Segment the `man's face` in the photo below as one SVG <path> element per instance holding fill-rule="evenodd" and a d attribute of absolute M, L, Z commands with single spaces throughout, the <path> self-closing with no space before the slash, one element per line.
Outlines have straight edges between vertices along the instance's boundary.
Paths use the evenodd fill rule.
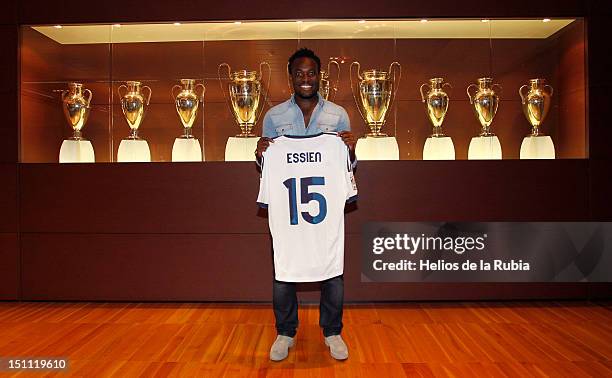
<path fill-rule="evenodd" d="M 291 67 L 291 79 L 295 95 L 303 99 L 309 99 L 317 96 L 319 88 L 319 74 L 316 62 L 312 59 L 307 57 L 303 57 L 295 60 Z"/>

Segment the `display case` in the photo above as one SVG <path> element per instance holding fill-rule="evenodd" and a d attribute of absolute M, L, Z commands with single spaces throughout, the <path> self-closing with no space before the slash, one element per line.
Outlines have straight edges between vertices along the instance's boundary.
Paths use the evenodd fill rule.
<path fill-rule="evenodd" d="M 299 47 L 310 47 L 320 58 L 327 77 L 329 99 L 345 108 L 361 145 L 360 159 L 398 159 L 402 160 L 441 159 L 512 159 L 540 157 L 563 159 L 588 158 L 588 143 L 585 23 L 582 18 L 554 19 L 432 19 L 296 20 L 273 21 L 82 25 L 21 25 L 20 161 L 24 163 L 60 162 L 60 151 L 88 162 L 144 161 L 227 161 L 228 140 L 248 140 L 239 126 L 240 117 L 229 95 L 232 78 L 241 80 L 240 71 L 252 71 L 259 86 L 257 92 L 259 105 L 249 110 L 254 136 L 261 135 L 261 121 L 266 110 L 290 97 L 286 59 Z M 524 143 L 546 136 L 554 144 L 554 153 L 541 156 L 525 154 Z M 372 108 L 363 97 L 368 95 L 365 83 L 387 87 L 379 101 L 388 102 L 388 108 Z M 135 150 L 125 154 L 126 142 L 133 145 L 145 141 L 148 158 L 134 157 Z M 177 156 L 177 145 L 189 142 L 189 158 Z M 252 149 L 245 150 L 244 159 L 252 159 Z M 383 116 L 373 121 L 373 114 L 383 112 Z M 91 147 L 84 148 L 80 140 L 87 140 Z M 397 147 L 397 155 L 387 153 Z M 448 153 L 450 141 L 453 154 Z"/>

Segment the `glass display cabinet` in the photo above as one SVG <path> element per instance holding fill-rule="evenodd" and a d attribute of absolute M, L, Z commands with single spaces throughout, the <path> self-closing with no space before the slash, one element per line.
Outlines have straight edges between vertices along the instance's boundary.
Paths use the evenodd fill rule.
<path fill-rule="evenodd" d="M 560 158 L 588 158 L 585 27 L 583 18 L 561 19 L 433 19 L 295 20 L 273 21 L 84 25 L 30 25 L 21 27 L 20 161 L 24 163 L 52 162 L 213 161 L 253 159 L 253 146 L 261 132 L 262 115 L 272 106 L 286 100 L 291 94 L 287 72 L 287 58 L 300 46 L 314 50 L 322 62 L 320 94 L 347 109 L 354 133 L 359 137 L 358 152 L 359 159 L 395 160 Z"/>

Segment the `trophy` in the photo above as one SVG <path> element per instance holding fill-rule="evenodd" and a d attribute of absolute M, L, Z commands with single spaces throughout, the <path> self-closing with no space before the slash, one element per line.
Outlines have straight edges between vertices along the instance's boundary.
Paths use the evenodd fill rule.
<path fill-rule="evenodd" d="M 127 81 L 125 85 L 120 85 L 118 89 L 123 114 L 130 128 L 130 134 L 128 139 L 133 140 L 138 140 L 140 139 L 137 134 L 144 117 L 145 111 L 145 105 L 149 105 L 152 92 L 148 86 L 142 86 L 142 83 L 138 81 Z M 148 96 L 145 98 L 142 93 L 143 89 L 148 89 Z M 121 93 L 121 88 L 125 88 L 125 94 Z"/>
<path fill-rule="evenodd" d="M 450 83 L 444 83 L 444 78 L 433 78 L 429 80 L 429 84 L 422 84 L 419 89 L 421 95 L 422 101 L 426 106 L 426 110 L 429 118 L 433 125 L 433 132 L 431 136 L 426 139 L 423 150 L 423 160 L 455 160 L 455 152 L 454 145 L 451 138 L 447 136 L 442 132 L 441 127 L 448 109 L 449 99 L 447 93 L 443 90 L 445 86 L 451 87 Z M 425 94 L 424 87 L 429 87 L 429 89 Z"/>
<path fill-rule="evenodd" d="M 532 158 L 541 159 L 555 159 L 555 153 L 554 144 L 551 137 L 543 134 L 539 128 L 544 121 L 550 108 L 551 100 L 553 93 L 553 88 L 547 84 L 543 78 L 530 79 L 528 85 L 524 85 L 519 88 L 519 94 L 521 98 L 523 112 L 528 121 L 532 125 L 531 133 L 524 138 L 520 150 L 520 159 L 527 159 Z M 528 89 L 526 95 L 524 89 Z"/>
<path fill-rule="evenodd" d="M 82 138 L 81 133 L 89 115 L 92 93 L 89 89 L 83 89 L 82 84 L 80 83 L 73 82 L 68 84 L 69 90 L 61 90 L 62 107 L 65 117 L 73 131 L 73 136 L 69 139 L 77 141 L 86 139 Z M 84 93 L 88 94 L 87 98 L 84 97 Z"/>
<path fill-rule="evenodd" d="M 194 137 L 191 134 L 192 127 L 197 115 L 199 108 L 199 104 L 203 99 L 205 91 L 205 86 L 200 83 L 195 85 L 195 79 L 180 79 L 181 85 L 174 85 L 171 91 L 179 117 L 184 129 L 183 135 L 178 138 L 185 139 L 190 139 Z M 196 94 L 195 88 L 202 87 L 200 95 Z M 176 88 L 180 90 L 176 95 L 175 93 Z"/>
<path fill-rule="evenodd" d="M 519 92 L 522 102 L 522 108 L 525 115 L 532 128 L 530 136 L 537 136 L 544 135 L 540 132 L 539 128 L 547 116 L 550 106 L 553 89 L 550 85 L 547 85 L 545 79 L 538 78 L 529 80 L 529 85 L 524 85 L 519 88 Z M 523 89 L 525 88 L 529 89 L 527 93 L 523 95 Z"/>
<path fill-rule="evenodd" d="M 388 136 L 380 131 L 385 122 L 387 113 L 395 96 L 401 76 L 401 65 L 397 62 L 391 63 L 388 71 L 382 71 L 374 69 L 367 70 L 360 73 L 360 63 L 356 61 L 351 64 L 349 69 L 349 73 L 351 84 L 351 89 L 358 109 L 362 117 L 370 129 L 370 133 L 366 134 L 367 137 L 385 137 Z M 355 95 L 352 72 L 353 66 L 357 66 L 359 101 Z"/>
<path fill-rule="evenodd" d="M 467 94 L 471 104 L 473 104 L 475 113 L 482 127 L 479 135 L 472 138 L 468 150 L 468 159 L 472 160 L 489 159 L 502 159 L 502 148 L 498 137 L 490 131 L 490 126 L 496 114 L 499 103 L 499 96 L 493 88 L 498 87 L 498 92 L 501 92 L 501 86 L 493 83 L 493 78 L 478 78 L 478 85 L 474 84 L 470 84 L 466 89 Z M 477 90 L 473 95 L 470 91 L 471 87 L 475 87 Z"/>
<path fill-rule="evenodd" d="M 340 67 L 339 63 L 335 60 L 329 60 L 326 70 L 320 70 L 319 89 L 319 93 L 324 99 L 329 101 L 333 100 L 334 96 L 337 91 L 340 78 Z M 335 79 L 333 82 L 330 80 L 331 74 L 331 69 L 332 65 L 336 67 L 336 74 L 334 75 Z"/>
<path fill-rule="evenodd" d="M 495 136 L 490 130 L 490 126 L 496 114 L 499 103 L 499 97 L 493 88 L 497 86 L 501 92 L 501 86 L 498 84 L 493 84 L 493 78 L 478 78 L 478 85 L 474 84 L 470 84 L 466 89 L 467 94 L 469 98 L 470 103 L 474 105 L 474 109 L 476 116 L 481 124 L 482 128 L 480 136 Z M 477 91 L 473 95 L 469 92 L 471 87 L 476 87 Z"/>
<path fill-rule="evenodd" d="M 221 73 L 224 66 L 227 70 L 227 76 L 229 80 L 227 87 L 228 101 L 229 106 L 241 130 L 240 134 L 235 137 L 255 137 L 252 131 L 263 110 L 267 95 L 267 89 L 264 93 L 263 103 L 261 97 L 263 89 L 262 81 L 264 65 L 268 70 L 268 87 L 270 82 L 271 72 L 270 65 L 266 62 L 262 62 L 259 68 L 259 72 L 255 71 L 241 70 L 232 72 L 231 67 L 226 63 L 221 63 L 218 68 L 218 77 L 222 91 L 225 91 L 223 86 Z"/>
<path fill-rule="evenodd" d="M 420 87 L 420 91 L 422 102 L 426 104 L 426 110 L 429 118 L 433 125 L 433 130 L 432 137 L 445 137 L 444 133 L 440 130 L 448 109 L 449 102 L 449 98 L 447 94 L 443 89 L 446 86 L 453 88 L 449 83 L 443 83 L 444 79 L 442 78 L 433 78 L 429 80 L 429 84 L 422 84 Z M 429 91 L 426 93 L 423 92 L 424 87 L 429 87 Z"/>
<path fill-rule="evenodd" d="M 73 131 L 72 137 L 63 141 L 59 153 L 59 163 L 91 163 L 95 162 L 95 155 L 92 143 L 86 139 L 82 137 L 81 132 L 87 121 L 89 115 L 92 96 L 92 92 L 88 89 L 83 89 L 82 83 L 70 82 L 67 90 L 56 90 L 61 93 L 62 109 L 65 117 Z M 88 95 L 85 98 L 84 94 Z"/>

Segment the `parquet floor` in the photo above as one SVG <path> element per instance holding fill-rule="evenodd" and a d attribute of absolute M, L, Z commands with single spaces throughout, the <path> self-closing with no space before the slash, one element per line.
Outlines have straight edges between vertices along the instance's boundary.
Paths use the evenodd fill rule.
<path fill-rule="evenodd" d="M 271 305 L 252 304 L 144 303 L 0 303 L 0 358 L 61 356 L 69 359 L 69 371 L 60 373 L 21 371 L 14 376 L 110 376 L 125 377 L 140 376 L 215 377 L 219 376 L 324 377 L 390 377 L 417 376 L 425 377 L 522 376 L 612 377 L 612 305 L 608 303 L 566 302 L 510 302 L 371 304 L 345 306 L 343 337 L 349 346 L 350 358 L 344 362 L 335 361 L 328 355 L 318 324 L 318 305 L 304 305 L 299 309 L 300 326 L 295 347 L 285 361 L 276 364 L 268 360 L 269 348 L 275 337 L 274 320 Z M 0 372 L 0 376 L 8 376 L 9 372 Z"/>

